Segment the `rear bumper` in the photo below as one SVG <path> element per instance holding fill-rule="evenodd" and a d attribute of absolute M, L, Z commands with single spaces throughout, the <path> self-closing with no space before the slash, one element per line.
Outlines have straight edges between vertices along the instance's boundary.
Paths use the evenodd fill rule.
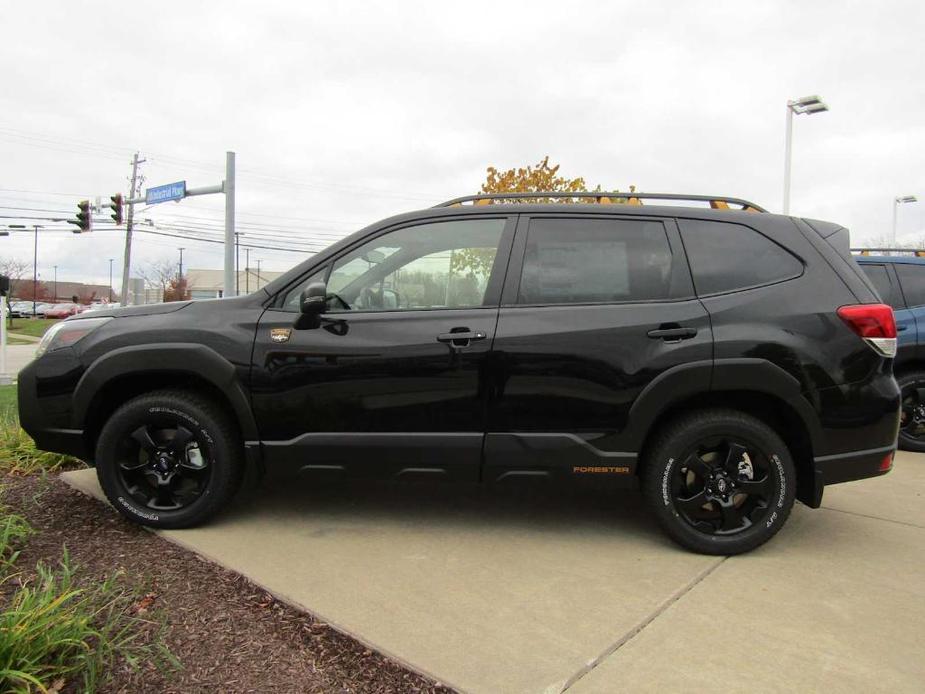
<path fill-rule="evenodd" d="M 834 484 L 887 474 L 892 469 L 893 459 L 896 449 L 895 444 L 889 446 L 861 451 L 818 457 L 813 460 L 819 481 L 824 485 Z"/>

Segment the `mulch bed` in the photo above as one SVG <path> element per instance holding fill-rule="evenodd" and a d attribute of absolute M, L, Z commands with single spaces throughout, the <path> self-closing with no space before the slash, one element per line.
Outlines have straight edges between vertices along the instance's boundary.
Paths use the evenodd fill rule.
<path fill-rule="evenodd" d="M 163 641 L 183 666 L 179 671 L 164 673 L 149 665 L 136 672 L 121 664 L 102 691 L 113 692 L 418 692 L 448 692 L 453 691 L 414 673 L 303 612 L 279 602 L 251 582 L 126 521 L 100 503 L 70 488 L 58 479 L 2 475 L 3 502 L 26 518 L 37 532 L 29 540 L 17 563 L 20 568 L 33 567 L 37 561 L 56 564 L 66 546 L 82 580 L 92 582 L 121 569 L 128 583 L 140 588 L 138 610 L 167 620 Z"/>

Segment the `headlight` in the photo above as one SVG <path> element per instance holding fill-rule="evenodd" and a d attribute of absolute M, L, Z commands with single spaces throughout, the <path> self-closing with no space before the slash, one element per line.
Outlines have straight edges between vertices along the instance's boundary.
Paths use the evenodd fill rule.
<path fill-rule="evenodd" d="M 35 356 L 37 358 L 48 352 L 56 349 L 73 345 L 88 334 L 111 320 L 111 317 L 102 317 L 98 318 L 76 319 L 67 319 L 53 325 L 44 335 L 38 346 Z"/>

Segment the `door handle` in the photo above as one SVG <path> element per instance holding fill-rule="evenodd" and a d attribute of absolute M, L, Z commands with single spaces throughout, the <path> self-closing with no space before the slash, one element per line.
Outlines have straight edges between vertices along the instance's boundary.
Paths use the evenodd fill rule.
<path fill-rule="evenodd" d="M 696 328 L 676 326 L 678 327 L 670 327 L 654 329 L 647 332 L 648 337 L 654 339 L 661 339 L 667 341 L 678 341 L 693 338 L 698 332 Z"/>
<path fill-rule="evenodd" d="M 438 342 L 449 344 L 456 348 L 463 348 L 468 346 L 473 341 L 483 340 L 487 337 L 486 333 L 479 331 L 471 331 L 466 328 L 462 328 L 448 333 L 439 334 L 436 338 Z"/>
<path fill-rule="evenodd" d="M 906 331 L 908 329 L 908 325 L 903 324 L 901 325 L 897 325 L 897 331 L 900 332 Z"/>

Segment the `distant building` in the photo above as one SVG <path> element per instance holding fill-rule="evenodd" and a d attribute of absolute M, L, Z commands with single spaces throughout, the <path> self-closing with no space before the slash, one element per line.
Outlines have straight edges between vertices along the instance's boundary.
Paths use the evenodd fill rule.
<path fill-rule="evenodd" d="M 107 285 L 86 284 L 77 282 L 53 281 L 43 280 L 38 283 L 39 287 L 39 301 L 72 302 L 74 297 L 78 297 L 78 301 L 88 303 L 92 301 L 107 301 L 120 302 L 120 294 Z M 12 279 L 11 284 L 11 299 L 26 298 L 26 300 L 33 300 L 33 279 Z"/>
<path fill-rule="evenodd" d="M 220 269 L 191 269 L 184 272 L 192 299 L 206 299 L 219 298 L 223 296 L 224 272 Z M 246 271 L 237 272 L 238 291 L 240 295 L 255 291 L 284 273 L 262 270 L 259 274 L 253 267 Z"/>

